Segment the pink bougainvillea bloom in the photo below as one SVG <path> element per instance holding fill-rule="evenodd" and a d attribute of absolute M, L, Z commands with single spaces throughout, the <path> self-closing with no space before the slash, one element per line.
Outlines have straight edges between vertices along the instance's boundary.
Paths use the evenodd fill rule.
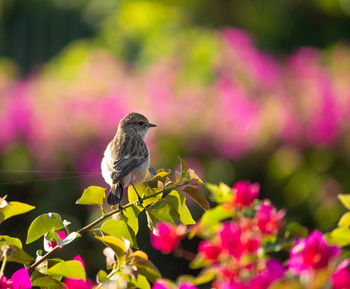
<path fill-rule="evenodd" d="M 223 227 L 219 233 L 220 241 L 222 249 L 229 254 L 237 258 L 238 259 L 242 256 L 244 249 L 244 247 L 241 241 L 241 230 L 238 224 L 237 224 L 233 222 L 227 222 L 225 223 L 224 223 Z"/>
<path fill-rule="evenodd" d="M 340 250 L 338 246 L 331 246 L 327 245 L 325 238 L 320 231 L 314 230 L 306 239 L 302 239 L 296 242 L 290 251 L 290 258 L 288 264 L 289 269 L 294 273 L 297 274 L 314 270 L 325 268 L 327 267 L 331 259 L 332 259 L 339 255 Z"/>
<path fill-rule="evenodd" d="M 158 281 L 153 284 L 152 289 L 172 289 L 168 286 L 167 282 L 163 279 L 159 279 Z"/>
<path fill-rule="evenodd" d="M 285 270 L 283 265 L 282 262 L 276 259 L 271 258 L 271 259 L 267 261 L 266 266 L 266 267 L 263 271 L 259 272 L 259 274 L 249 281 L 249 288 L 252 289 L 266 289 L 275 281 L 282 278 L 284 276 Z"/>
<path fill-rule="evenodd" d="M 333 286 L 333 289 L 350 289 L 350 270 L 349 266 L 350 262 L 350 259 L 347 259 L 340 263 L 331 277 L 331 281 Z"/>
<path fill-rule="evenodd" d="M 213 288 L 220 289 L 249 289 L 249 287 L 245 283 L 234 281 L 236 280 L 232 280 L 228 281 L 227 280 L 223 281 L 218 281 L 213 283 Z"/>
<path fill-rule="evenodd" d="M 13 289 L 28 289 L 32 288 L 32 286 L 29 274 L 27 268 L 23 268 L 18 270 L 11 276 L 12 286 Z"/>
<path fill-rule="evenodd" d="M 13 287 L 13 282 L 9 279 L 7 279 L 5 275 L 1 275 L 0 278 L 0 288 L 3 289 L 12 289 Z"/>
<path fill-rule="evenodd" d="M 151 240 L 152 246 L 156 249 L 161 251 L 162 253 L 167 254 L 171 252 L 177 247 L 185 232 L 184 227 L 183 225 L 176 226 L 165 222 L 159 222 L 156 226 L 151 233 Z"/>
<path fill-rule="evenodd" d="M 216 262 L 222 250 L 221 246 L 216 245 L 211 242 L 212 241 L 203 240 L 200 244 L 198 250 L 199 254 L 201 254 L 205 260 L 212 262 Z"/>
<path fill-rule="evenodd" d="M 187 281 L 187 282 L 182 283 L 178 288 L 179 289 L 198 289 L 198 287 L 197 287 L 192 283 Z"/>
<path fill-rule="evenodd" d="M 260 206 L 256 214 L 256 218 L 257 224 L 262 234 L 272 235 L 278 233 L 279 229 L 282 227 L 283 219 L 285 215 L 285 211 L 283 210 L 276 211 L 276 210 L 269 200 L 264 200 L 260 205 Z"/>
<path fill-rule="evenodd" d="M 51 251 L 51 250 L 57 246 L 57 242 L 53 241 L 50 241 L 45 238 L 46 236 L 45 234 L 44 241 L 44 250 L 47 252 Z M 56 232 L 58 235 L 61 241 L 63 241 L 66 237 L 66 233 L 63 231 L 56 231 Z"/>
<path fill-rule="evenodd" d="M 258 183 L 253 183 L 253 184 L 248 181 L 237 181 L 233 186 L 233 190 L 235 194 L 233 202 L 233 205 L 239 207 L 246 207 L 251 205 L 253 201 L 257 198 L 259 194 L 260 186 Z"/>

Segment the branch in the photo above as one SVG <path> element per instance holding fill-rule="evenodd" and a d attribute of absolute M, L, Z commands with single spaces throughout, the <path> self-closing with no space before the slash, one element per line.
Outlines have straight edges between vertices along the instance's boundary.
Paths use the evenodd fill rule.
<path fill-rule="evenodd" d="M 99 218 L 82 228 L 77 231 L 78 234 L 81 234 L 91 229 L 96 225 L 111 216 L 115 214 L 120 212 L 120 211 L 129 207 L 133 205 L 137 205 L 140 203 L 137 201 L 135 202 L 129 203 L 125 205 L 120 208 L 113 210 L 108 213 L 103 215 Z M 61 248 L 65 247 L 63 246 L 57 246 L 52 249 L 52 250 L 48 252 L 34 263 L 28 268 L 29 273 L 30 273 L 40 264 L 47 259 L 54 253 Z M 179 184 L 171 187 L 162 189 L 162 190 L 151 195 L 145 196 L 140 199 L 143 201 L 154 197 L 162 193 L 166 193 L 171 191 L 179 187 L 186 185 L 186 182 Z"/>

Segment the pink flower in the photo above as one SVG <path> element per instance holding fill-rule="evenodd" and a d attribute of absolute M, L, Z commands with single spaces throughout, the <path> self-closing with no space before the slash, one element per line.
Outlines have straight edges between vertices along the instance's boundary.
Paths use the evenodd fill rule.
<path fill-rule="evenodd" d="M 276 259 L 271 258 L 271 259 L 267 261 L 265 270 L 261 271 L 257 276 L 250 280 L 249 284 L 249 288 L 252 289 L 266 289 L 275 281 L 283 277 L 285 272 L 284 266 L 283 266 L 282 262 Z"/>
<path fill-rule="evenodd" d="M 45 234 L 44 241 L 44 250 L 47 252 L 51 251 L 51 250 L 57 246 L 57 242 L 53 241 L 50 241 L 46 239 L 46 235 Z M 66 237 L 66 233 L 63 231 L 56 231 L 56 232 L 58 235 L 61 241 L 63 241 Z"/>
<path fill-rule="evenodd" d="M 237 282 L 233 280 L 229 280 L 231 281 L 222 281 L 214 282 L 213 287 L 213 288 L 220 289 L 248 289 L 248 288 L 247 284 L 241 282 Z"/>
<path fill-rule="evenodd" d="M 183 283 L 177 288 L 180 289 L 198 289 L 198 287 L 197 287 L 190 282 L 187 282 L 189 281 Z"/>
<path fill-rule="evenodd" d="M 32 286 L 29 274 L 27 268 L 23 268 L 18 270 L 12 275 L 12 276 L 10 280 L 12 281 L 12 287 L 10 288 L 17 289 L 28 289 L 32 288 Z"/>
<path fill-rule="evenodd" d="M 159 279 L 158 281 L 153 284 L 152 289 L 172 289 L 168 286 L 167 282 L 163 279 Z"/>
<path fill-rule="evenodd" d="M 161 251 L 162 253 L 167 254 L 171 252 L 178 246 L 179 242 L 182 238 L 185 233 L 186 228 L 183 225 L 175 226 L 171 224 L 164 222 L 159 222 L 156 227 L 155 227 L 151 233 L 151 240 L 152 246 L 156 249 Z"/>
<path fill-rule="evenodd" d="M 334 258 L 339 255 L 340 250 L 338 246 L 328 246 L 325 238 L 319 230 L 314 230 L 306 239 L 302 239 L 296 242 L 290 251 L 290 259 L 288 263 L 288 267 L 293 273 L 297 274 L 314 270 L 325 268 L 327 267 L 330 260 Z"/>
<path fill-rule="evenodd" d="M 237 181 L 233 186 L 233 191 L 235 192 L 235 196 L 233 201 L 233 205 L 240 207 L 246 207 L 251 205 L 254 200 L 258 197 L 260 186 L 258 183 L 253 183 L 253 184 L 248 181 Z"/>
<path fill-rule="evenodd" d="M 333 285 L 333 289 L 350 289 L 350 269 L 349 267 L 350 259 L 347 259 L 345 260 L 339 264 L 336 270 L 331 277 L 331 281 Z"/>
<path fill-rule="evenodd" d="M 11 279 L 8 280 L 5 275 L 1 275 L 0 278 L 0 289 L 12 289 L 13 287 L 13 283 Z"/>
<path fill-rule="evenodd" d="M 280 210 L 276 212 L 276 210 L 270 202 L 269 200 L 264 200 L 261 204 L 256 214 L 257 225 L 262 233 L 264 234 L 271 235 L 276 234 L 282 226 L 282 220 L 285 215 L 285 211 L 284 210 Z"/>
<path fill-rule="evenodd" d="M 241 241 L 241 230 L 238 224 L 237 224 L 233 222 L 227 222 L 225 223 L 224 223 L 223 227 L 219 233 L 220 240 L 222 249 L 228 253 L 229 254 L 239 259 L 243 253 L 244 249 L 244 247 Z"/>
<path fill-rule="evenodd" d="M 201 242 L 199 246 L 198 251 L 203 257 L 203 258 L 207 260 L 207 261 L 216 262 L 222 250 L 223 249 L 219 246 L 214 244 L 210 241 L 205 240 Z"/>

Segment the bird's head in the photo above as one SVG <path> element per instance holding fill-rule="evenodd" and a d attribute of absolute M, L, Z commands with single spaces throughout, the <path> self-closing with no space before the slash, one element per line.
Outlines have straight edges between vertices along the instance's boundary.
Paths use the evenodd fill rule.
<path fill-rule="evenodd" d="M 156 127 L 156 125 L 149 122 L 147 118 L 143 115 L 138 113 L 129 113 L 120 121 L 119 126 L 124 132 L 135 132 L 141 136 L 143 138 L 145 138 L 150 127 Z"/>

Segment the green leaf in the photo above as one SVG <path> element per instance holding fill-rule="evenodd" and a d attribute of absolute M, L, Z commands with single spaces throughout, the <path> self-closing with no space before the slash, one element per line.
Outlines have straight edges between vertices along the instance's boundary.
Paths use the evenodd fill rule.
<path fill-rule="evenodd" d="M 345 212 L 347 213 L 343 214 L 338 223 L 338 226 L 341 227 L 349 227 L 350 225 L 350 212 Z"/>
<path fill-rule="evenodd" d="M 26 244 L 33 243 L 31 242 L 35 241 L 47 233 L 52 230 L 56 231 L 64 227 L 62 220 L 59 214 L 55 213 L 49 213 L 38 216 L 33 222 L 32 222 L 28 230 Z"/>
<path fill-rule="evenodd" d="M 201 268 L 206 267 L 208 266 L 208 262 L 199 254 L 190 262 L 189 267 L 191 269 L 197 269 Z"/>
<path fill-rule="evenodd" d="M 65 261 L 57 263 L 46 271 L 46 274 L 52 276 L 60 276 L 69 278 L 80 279 L 86 279 L 86 274 L 83 266 L 80 261 L 73 260 L 69 260 L 71 261 Z"/>
<path fill-rule="evenodd" d="M 204 195 L 202 193 L 199 188 L 199 186 L 192 186 L 188 185 L 182 190 L 185 192 L 195 201 L 197 202 L 200 207 L 204 210 L 206 210 L 210 209 L 210 206 L 208 201 Z"/>
<path fill-rule="evenodd" d="M 128 188 L 128 201 L 132 203 L 138 201 L 138 198 L 136 192 L 137 191 L 141 198 L 147 196 L 154 195 L 157 191 L 158 190 L 148 187 L 146 183 L 142 183 L 133 187 L 131 184 Z M 160 194 L 156 195 L 155 197 L 149 198 L 143 201 L 142 206 L 145 207 L 159 200 L 162 196 L 161 192 Z M 139 206 L 138 207 L 141 211 L 143 208 Z"/>
<path fill-rule="evenodd" d="M 350 209 L 350 194 L 339 194 L 338 197 L 339 199 L 342 203 L 347 209 Z"/>
<path fill-rule="evenodd" d="M 147 208 L 146 207 L 146 212 L 148 224 L 148 226 L 152 231 L 157 222 L 164 221 L 165 221 L 169 223 L 176 224 L 180 223 L 180 218 L 179 214 L 172 205 L 168 201 L 164 199 L 160 199 L 158 202 L 151 206 Z"/>
<path fill-rule="evenodd" d="M 43 289 L 60 289 L 64 288 L 65 284 L 55 279 L 48 276 L 43 276 L 45 277 L 40 277 L 33 280 L 32 282 L 32 286 L 35 287 L 39 287 Z"/>
<path fill-rule="evenodd" d="M 224 183 L 220 183 L 219 186 L 213 184 L 207 183 L 206 182 L 206 186 L 211 193 L 211 199 L 217 203 L 222 203 L 229 202 L 231 201 L 233 197 L 233 193 L 231 188 L 225 184 Z"/>
<path fill-rule="evenodd" d="M 205 284 L 210 282 L 216 277 L 216 273 L 214 269 L 212 268 L 208 268 L 201 271 L 201 272 L 195 279 L 193 283 L 196 285 L 198 285 Z"/>
<path fill-rule="evenodd" d="M 127 249 L 124 242 L 120 239 L 119 238 L 114 236 L 108 235 L 109 236 L 104 236 L 100 237 L 96 236 L 95 238 L 101 241 L 107 246 L 112 248 L 118 258 L 119 258 L 125 253 Z"/>
<path fill-rule="evenodd" d="M 187 173 L 188 167 L 186 163 L 184 161 L 180 156 L 178 156 L 179 162 L 180 160 L 180 165 L 181 179 L 185 178 Z"/>
<path fill-rule="evenodd" d="M 159 171 L 159 172 L 149 180 L 146 182 L 149 182 L 161 180 L 169 176 L 170 174 L 169 172 L 165 171 Z"/>
<path fill-rule="evenodd" d="M 96 282 L 99 283 L 105 282 L 109 281 L 109 279 L 106 272 L 103 270 L 99 270 L 96 276 Z"/>
<path fill-rule="evenodd" d="M 10 262 L 14 262 L 27 265 L 31 263 L 33 259 L 32 257 L 23 250 L 15 246 L 11 245 L 9 245 L 10 247 L 7 254 L 7 261 Z M 3 255 L 1 255 L 0 260 L 1 262 L 3 259 Z"/>
<path fill-rule="evenodd" d="M 139 274 L 143 275 L 144 276 L 150 281 L 153 283 L 159 278 L 161 277 L 161 275 L 159 271 L 151 261 L 143 259 L 139 259 L 134 263 L 138 269 Z"/>
<path fill-rule="evenodd" d="M 200 226 L 211 226 L 219 223 L 224 220 L 231 218 L 235 215 L 235 211 L 226 208 L 222 205 L 219 205 L 205 212 L 204 213 L 201 218 L 200 222 Z"/>
<path fill-rule="evenodd" d="M 134 232 L 135 234 L 136 236 L 137 234 L 139 229 L 138 218 L 139 213 L 140 215 L 141 209 L 138 208 L 140 207 L 133 205 L 123 210 L 124 217 L 126 222 Z"/>
<path fill-rule="evenodd" d="M 102 205 L 105 197 L 105 190 L 107 189 L 97 186 L 91 186 L 84 190 L 84 191 L 81 197 L 81 198 L 76 201 L 76 204 L 85 205 Z"/>
<path fill-rule="evenodd" d="M 124 238 L 130 241 L 131 247 L 136 248 L 137 250 L 138 247 L 135 234 L 122 217 L 121 218 L 121 219 L 117 221 L 118 220 L 110 219 L 103 223 L 100 229 L 103 232 L 108 235 L 112 235 L 121 239 Z"/>
<path fill-rule="evenodd" d="M 142 289 L 150 289 L 151 287 L 146 277 L 142 275 L 138 274 L 140 275 L 138 275 L 136 280 L 131 282 L 135 287 L 135 288 Z"/>
<path fill-rule="evenodd" d="M 186 204 L 186 198 L 184 194 L 182 192 L 173 190 L 170 194 L 167 195 L 165 199 L 169 201 L 174 208 L 176 209 L 179 214 L 180 218 L 180 221 L 184 224 L 188 225 L 197 223 L 193 220 L 193 219 L 191 214 Z"/>
<path fill-rule="evenodd" d="M 0 248 L 5 244 L 11 245 L 16 247 L 20 249 L 22 249 L 22 243 L 20 239 L 4 235 L 3 235 L 1 236 L 0 237 Z"/>
<path fill-rule="evenodd" d="M 13 216 L 23 214 L 28 212 L 34 209 L 36 207 L 21 202 L 11 201 L 13 202 L 9 202 L 8 205 L 2 208 L 0 208 L 0 223 Z"/>
<path fill-rule="evenodd" d="M 340 227 L 342 228 L 337 228 L 327 235 L 327 238 L 329 242 L 336 244 L 342 247 L 350 245 L 350 229 L 347 227 Z"/>
<path fill-rule="evenodd" d="M 292 234 L 292 235 L 296 235 L 303 238 L 307 237 L 308 233 L 308 232 L 307 228 L 304 227 L 299 224 L 300 223 L 294 222 L 290 222 L 292 223 L 288 223 L 285 230 L 287 232 L 285 233 L 287 238 Z"/>

